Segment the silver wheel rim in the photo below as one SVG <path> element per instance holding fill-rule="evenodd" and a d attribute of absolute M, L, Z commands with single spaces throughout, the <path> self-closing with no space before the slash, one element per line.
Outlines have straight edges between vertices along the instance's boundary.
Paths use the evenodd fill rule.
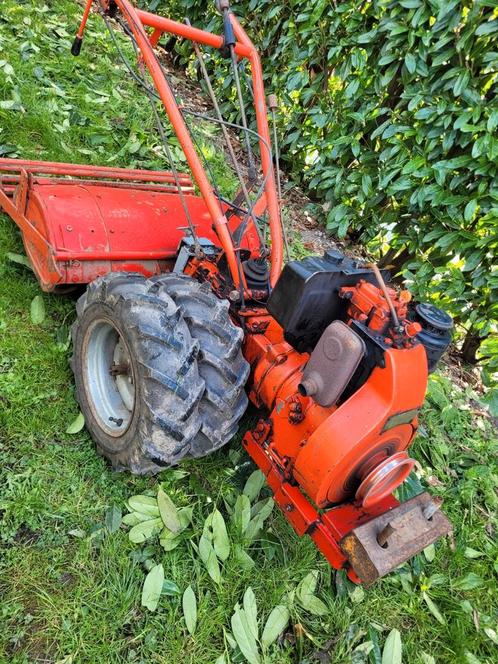
<path fill-rule="evenodd" d="M 108 434 L 115 437 L 121 437 L 128 429 L 132 420 L 135 404 L 135 382 L 129 349 L 118 331 L 109 320 L 97 320 L 89 327 L 84 344 L 84 380 L 89 403 L 92 413 L 102 429 Z"/>

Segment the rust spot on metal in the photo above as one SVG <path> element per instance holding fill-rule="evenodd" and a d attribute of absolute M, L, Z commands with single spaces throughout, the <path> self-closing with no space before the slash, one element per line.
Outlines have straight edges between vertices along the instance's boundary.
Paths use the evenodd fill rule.
<path fill-rule="evenodd" d="M 406 502 L 355 528 L 341 540 L 340 545 L 351 566 L 365 585 L 369 585 L 390 572 L 444 535 L 449 534 L 452 530 L 451 523 L 439 509 L 432 513 L 430 519 L 426 518 L 427 509 L 434 501 L 428 493 L 423 493 Z"/>

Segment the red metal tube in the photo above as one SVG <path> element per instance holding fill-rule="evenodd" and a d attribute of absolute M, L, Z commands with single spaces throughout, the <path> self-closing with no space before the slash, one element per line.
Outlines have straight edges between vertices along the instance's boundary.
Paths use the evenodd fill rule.
<path fill-rule="evenodd" d="M 54 258 L 57 262 L 74 261 L 100 261 L 147 260 L 165 260 L 175 258 L 178 253 L 175 251 L 120 251 L 116 252 L 108 251 L 99 251 L 77 252 L 72 251 L 69 253 L 59 252 L 55 253 Z"/>
<path fill-rule="evenodd" d="M 86 25 L 93 1 L 94 0 L 87 0 L 84 11 L 82 19 L 78 30 L 77 37 L 82 40 L 83 35 Z"/>
<path fill-rule="evenodd" d="M 183 23 L 179 23 L 170 19 L 147 12 L 143 10 L 135 10 L 138 17 L 143 24 L 158 30 L 179 36 L 204 45 L 219 49 L 223 46 L 223 38 L 219 36 Z M 250 57 L 251 49 L 244 43 L 237 43 L 235 46 L 235 52 L 240 57 Z"/>
<path fill-rule="evenodd" d="M 126 182 L 92 179 L 65 178 L 51 177 L 38 177 L 34 176 L 32 180 L 32 184 L 41 185 L 63 185 L 72 186 L 76 185 L 85 186 L 89 186 L 110 187 L 114 189 L 131 189 L 139 191 L 149 191 L 161 193 L 167 193 L 178 194 L 178 188 L 173 184 L 150 184 L 131 182 Z M 6 192 L 14 190 L 21 180 L 21 176 L 15 175 L 0 176 L 0 187 Z M 181 188 L 184 194 L 189 195 L 194 194 L 194 188 L 181 185 Z"/>
<path fill-rule="evenodd" d="M 0 171 L 18 172 L 22 169 L 34 173 L 65 176 L 109 178 L 128 181 L 177 183 L 174 176 L 170 171 L 152 171 L 141 169 L 130 169 L 114 167 L 72 164 L 59 162 L 50 162 L 4 158 L 0 158 Z M 184 173 L 178 173 L 180 184 L 187 186 L 192 186 L 192 181 L 189 175 Z"/>
<path fill-rule="evenodd" d="M 188 129 L 176 102 L 175 97 L 165 77 L 154 53 L 137 11 L 128 0 L 115 0 L 119 7 L 133 34 L 156 88 L 187 159 L 188 163 L 206 204 L 226 256 L 231 275 L 235 285 L 239 286 L 241 280 L 239 274 L 237 260 L 232 239 L 227 226 L 227 220 L 215 195 L 194 146 Z M 162 29 L 160 24 L 152 26 Z M 188 29 L 190 26 L 181 26 Z"/>

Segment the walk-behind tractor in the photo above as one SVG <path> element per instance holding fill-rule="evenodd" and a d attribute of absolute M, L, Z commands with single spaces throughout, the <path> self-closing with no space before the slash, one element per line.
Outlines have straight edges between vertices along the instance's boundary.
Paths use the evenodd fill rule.
<path fill-rule="evenodd" d="M 451 340 L 451 318 L 430 304 L 413 304 L 409 293 L 389 285 L 389 273 L 334 251 L 282 264 L 286 242 L 280 214 L 280 184 L 276 138 L 272 142 L 259 55 L 225 0 L 217 2 L 224 28 L 221 37 L 135 8 L 128 0 L 88 0 L 71 53 L 80 54 L 85 26 L 94 9 L 102 16 L 129 72 L 150 103 L 171 171 L 150 171 L 0 159 L 0 205 L 20 227 L 27 253 L 44 291 L 62 291 L 73 285 L 89 285 L 77 304 L 72 360 L 77 398 L 97 448 L 117 468 L 140 474 L 158 472 L 189 457 L 203 457 L 231 441 L 249 402 L 260 410 L 256 427 L 243 436 L 244 447 L 266 477 L 278 505 L 299 536 L 309 535 L 333 567 L 346 569 L 351 580 L 370 584 L 452 530 L 437 501 L 425 492 L 400 504 L 393 494 L 416 465 L 406 452 L 416 433 L 429 375 Z M 171 48 L 171 39 L 192 41 L 199 72 L 214 108 L 211 114 L 180 105 L 155 50 L 161 40 Z M 230 201 L 209 178 L 190 128 L 210 120 L 218 126 L 240 188 Z M 216 49 L 231 72 L 239 124 L 224 121 L 201 48 Z M 186 158 L 191 175 L 178 172 L 171 153 L 164 111 Z M 133 65 L 122 46 L 123 34 L 129 36 L 137 57 Z M 270 96 L 267 103 L 274 117 L 277 98 Z M 243 164 L 237 161 L 242 144 L 247 153 Z M 255 101 L 246 110 L 244 99 Z"/>

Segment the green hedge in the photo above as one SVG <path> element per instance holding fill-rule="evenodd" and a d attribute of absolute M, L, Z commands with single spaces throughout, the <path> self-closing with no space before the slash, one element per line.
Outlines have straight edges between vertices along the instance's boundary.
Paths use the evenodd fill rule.
<path fill-rule="evenodd" d="M 329 0 L 249 0 L 232 3 L 262 53 L 268 90 L 278 93 L 282 107 L 281 126 L 283 156 L 292 171 L 308 188 L 326 225 L 335 235 L 365 244 L 380 259 L 401 269 L 417 297 L 434 299 L 451 312 L 466 335 L 464 349 L 467 359 L 472 360 L 482 338 L 481 353 L 490 355 L 486 377 L 489 381 L 498 367 L 498 342 L 496 338 L 498 319 L 498 137 L 498 11 L 495 0 L 380 0 L 368 2 Z M 206 3 L 195 0 L 153 1 L 148 4 L 179 18 L 188 15 L 194 24 L 206 26 Z"/>

